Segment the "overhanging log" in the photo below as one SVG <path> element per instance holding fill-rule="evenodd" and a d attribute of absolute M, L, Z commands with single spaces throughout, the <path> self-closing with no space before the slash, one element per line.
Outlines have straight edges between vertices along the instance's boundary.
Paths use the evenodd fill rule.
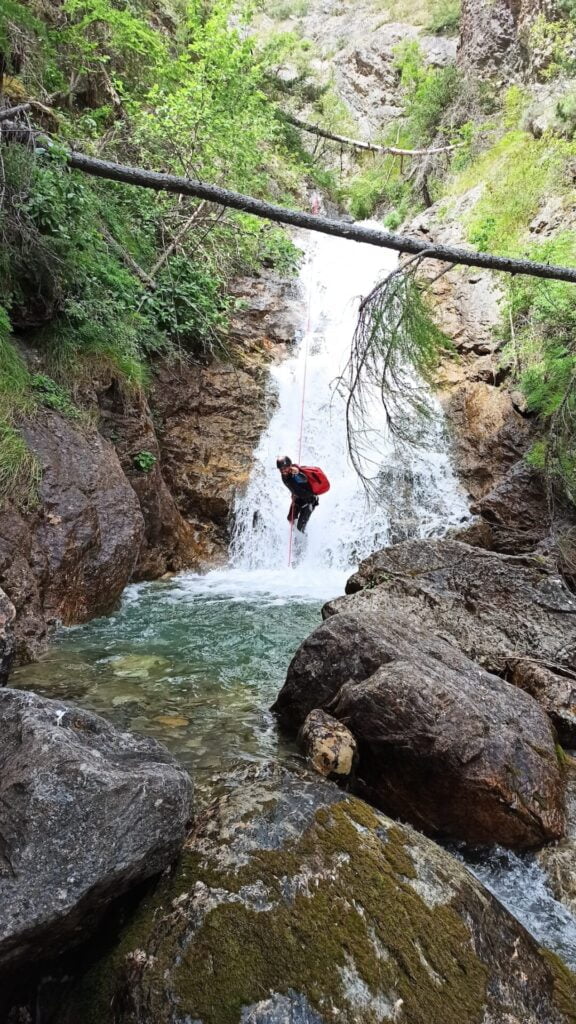
<path fill-rule="evenodd" d="M 402 235 L 356 223 L 348 223 L 322 216 L 294 210 L 239 193 L 195 180 L 95 158 L 71 149 L 65 157 L 69 166 L 90 175 L 130 185 L 195 197 L 268 220 L 404 253 L 419 255 L 423 258 L 483 269 L 576 283 L 576 267 L 560 266 L 472 251 L 461 248 L 436 244 L 410 236 Z M 49 148 L 54 145 L 47 136 L 10 122 L 3 122 L 0 128 L 0 138 Z"/>
<path fill-rule="evenodd" d="M 407 149 L 364 142 L 334 133 L 320 127 L 301 120 L 295 116 L 282 111 L 281 116 L 285 121 L 300 129 L 325 139 L 337 142 L 358 150 L 374 152 L 383 155 L 390 155 L 404 157 L 427 156 L 452 151 L 462 147 L 463 143 L 451 144 L 446 146 L 423 149 Z"/>

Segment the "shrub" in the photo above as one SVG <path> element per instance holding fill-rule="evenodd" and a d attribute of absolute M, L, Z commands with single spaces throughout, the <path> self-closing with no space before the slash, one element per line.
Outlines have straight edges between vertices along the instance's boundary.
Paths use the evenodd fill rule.
<path fill-rule="evenodd" d="M 150 472 L 155 465 L 157 460 L 155 454 L 145 450 L 137 453 L 133 458 L 133 464 L 136 469 L 144 473 Z"/>
<path fill-rule="evenodd" d="M 426 27 L 426 30 L 434 34 L 457 35 L 459 31 L 461 11 L 461 0 L 439 0 L 434 6 L 430 20 Z"/>

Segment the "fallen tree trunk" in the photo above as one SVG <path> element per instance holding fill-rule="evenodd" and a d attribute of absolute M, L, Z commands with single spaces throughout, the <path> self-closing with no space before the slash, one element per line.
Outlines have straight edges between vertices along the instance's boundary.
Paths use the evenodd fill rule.
<path fill-rule="evenodd" d="M 65 157 L 69 166 L 90 175 L 135 186 L 177 194 L 192 196 L 268 220 L 409 254 L 453 264 L 503 272 L 515 275 L 521 274 L 547 279 L 576 283 L 576 267 L 560 266 L 472 251 L 461 248 L 436 244 L 415 237 L 402 235 L 356 223 L 348 223 L 322 216 L 288 208 L 200 181 L 99 159 L 71 149 Z M 3 121 L 0 127 L 0 138 L 50 149 L 54 143 L 45 135 L 18 124 Z"/>
<path fill-rule="evenodd" d="M 302 130 L 323 138 L 357 149 L 387 155 L 406 157 L 425 156 L 452 151 L 461 147 L 462 143 L 424 149 L 408 149 L 365 142 L 331 132 L 318 126 L 313 125 L 298 118 L 282 111 L 281 115 L 284 120 Z"/>

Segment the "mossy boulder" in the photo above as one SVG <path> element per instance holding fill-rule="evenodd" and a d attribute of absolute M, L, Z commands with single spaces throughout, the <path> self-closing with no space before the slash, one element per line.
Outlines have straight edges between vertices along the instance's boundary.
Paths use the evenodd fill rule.
<path fill-rule="evenodd" d="M 57 1016 L 57 1024 L 256 1024 L 320 1024 L 337 1020 L 351 1024 L 497 1024 L 565 1024 L 576 1021 L 576 979 L 554 955 L 540 949 L 519 924 L 482 887 L 459 862 L 422 835 L 397 824 L 327 782 L 272 766 L 244 770 L 228 780 L 224 794 L 199 820 L 178 865 L 142 903 L 128 927 L 101 961 L 84 975 Z"/>

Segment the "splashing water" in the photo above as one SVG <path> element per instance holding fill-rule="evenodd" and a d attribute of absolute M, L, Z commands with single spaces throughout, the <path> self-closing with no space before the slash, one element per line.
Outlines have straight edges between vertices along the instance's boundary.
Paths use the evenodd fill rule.
<path fill-rule="evenodd" d="M 129 587 L 117 614 L 78 627 L 61 630 L 46 657 L 38 664 L 17 669 L 13 684 L 73 702 L 103 714 L 118 726 L 158 737 L 194 774 L 197 803 L 212 798 L 220 781 L 239 761 L 278 759 L 288 763 L 300 755 L 278 735 L 268 709 L 282 684 L 291 655 L 319 622 L 321 601 L 338 595 L 355 564 L 378 547 L 411 537 L 435 535 L 467 516 L 467 506 L 450 468 L 441 416 L 429 427 L 426 448 L 399 455 L 387 437 L 382 409 L 373 401 L 369 427 L 381 439 L 375 457 L 382 473 L 381 503 L 369 506 L 347 459 L 343 398 L 333 386 L 347 359 L 359 297 L 395 266 L 395 257 L 369 246 L 323 237 L 307 244 L 308 261 L 303 268 L 303 337 L 293 356 L 271 371 L 271 389 L 276 397 L 275 411 L 255 453 L 255 466 L 247 491 L 238 498 L 230 566 L 207 574 L 183 573 L 173 579 Z M 576 921 L 553 899 L 534 860 L 496 850 L 479 856 L 458 850 L 477 875 L 542 942 L 576 964 Z M 297 462 L 304 367 L 308 348 L 302 463 L 324 467 L 333 485 L 312 516 L 303 545 L 296 547 L 292 569 L 288 569 L 288 511 L 290 496 L 274 466 L 277 454 L 289 454 Z M 304 331 L 309 309 L 310 330 Z"/>
<path fill-rule="evenodd" d="M 235 516 L 236 525 L 231 552 L 232 565 L 235 569 L 280 571 L 288 569 L 289 529 L 286 519 L 291 499 L 275 465 L 277 455 L 286 454 L 305 465 L 321 465 L 331 481 L 331 490 L 320 498 L 320 505 L 311 518 L 305 539 L 296 534 L 294 564 L 304 587 L 307 578 L 338 569 L 340 577 L 375 549 L 410 537 L 436 535 L 467 516 L 467 504 L 451 470 L 440 409 L 426 431 L 425 448 L 399 453 L 388 435 L 384 411 L 375 395 L 368 412 L 367 431 L 376 441 L 370 475 L 379 474 L 381 500 L 369 503 L 348 458 L 345 416 L 346 397 L 338 387 L 338 378 L 346 366 L 360 299 L 397 264 L 396 255 L 372 247 L 321 235 L 310 243 L 303 272 L 303 318 L 308 321 L 304 336 L 294 355 L 271 371 L 271 385 L 276 397 L 276 409 L 255 453 L 255 466 L 247 492 L 238 499 Z M 302 454 L 299 460 L 300 424 L 303 413 Z M 287 587 L 295 587 L 289 573 L 283 573 Z"/>

